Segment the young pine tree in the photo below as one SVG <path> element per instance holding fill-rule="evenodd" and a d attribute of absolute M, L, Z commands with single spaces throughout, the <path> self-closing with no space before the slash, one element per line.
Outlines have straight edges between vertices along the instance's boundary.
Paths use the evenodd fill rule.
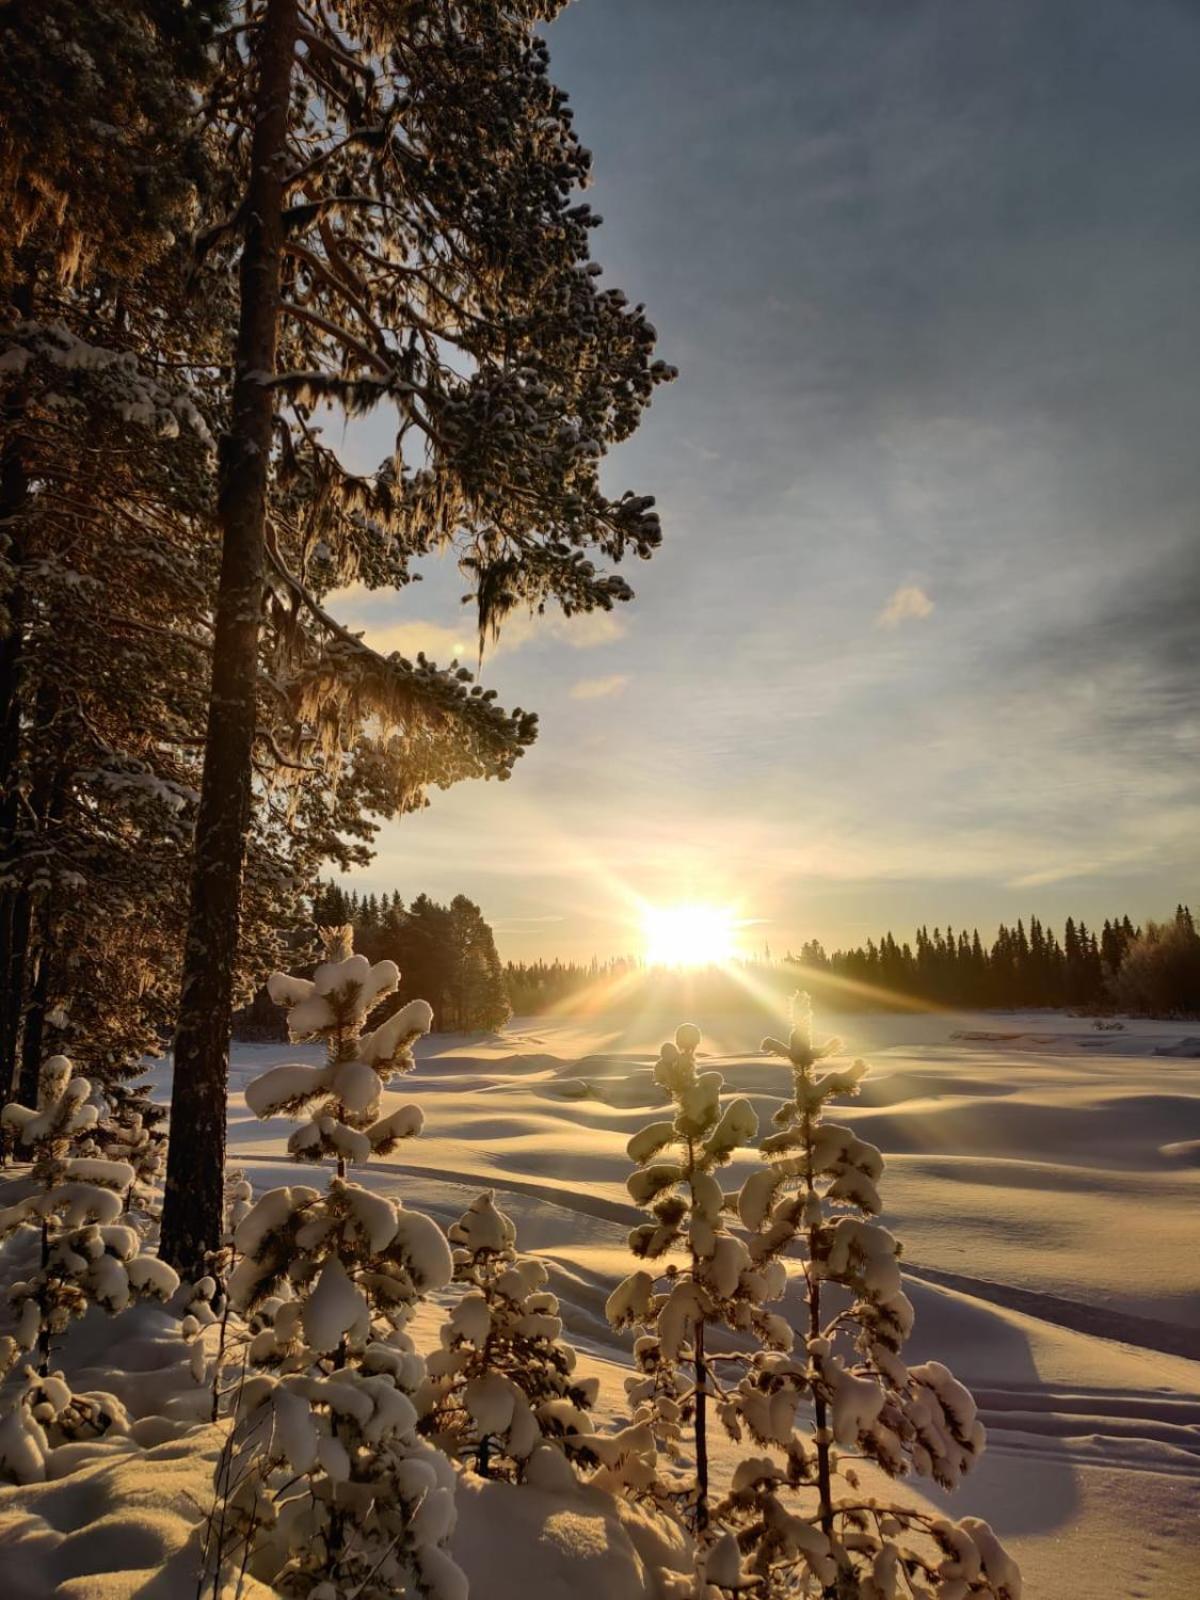
<path fill-rule="evenodd" d="M 125 1195 L 125 1209 L 132 1214 L 136 1211 L 148 1225 L 156 1218 L 157 1194 L 165 1166 L 167 1137 L 163 1125 L 167 1111 L 151 1100 L 149 1084 L 131 1086 L 115 1083 L 105 1086 L 102 1096 L 103 1104 L 91 1138 L 96 1153 L 108 1159 L 127 1163 L 133 1169 L 134 1180 Z"/>
<path fill-rule="evenodd" d="M 0 1474 L 24 1483 L 45 1478 L 47 1450 L 70 1440 L 125 1428 L 128 1420 L 120 1404 L 106 1394 L 73 1394 L 62 1373 L 50 1371 L 53 1338 L 95 1306 L 116 1314 L 140 1298 L 170 1299 L 179 1281 L 170 1267 L 142 1249 L 142 1235 L 124 1210 L 124 1199 L 135 1182 L 135 1168 L 127 1162 L 79 1153 L 89 1147 L 98 1116 L 88 1080 L 75 1074 L 69 1059 L 56 1055 L 43 1065 L 36 1108 L 10 1102 L 1 1113 L 4 1126 L 16 1131 L 17 1151 L 33 1158 L 26 1194 L 0 1213 L 0 1239 L 32 1256 L 33 1269 L 9 1289 L 18 1316 L 15 1334 L 0 1339 L 0 1380 L 15 1368 L 25 1353 L 34 1360 L 0 1422 Z"/>
<path fill-rule="evenodd" d="M 448 1232 L 454 1251 L 454 1277 L 467 1288 L 441 1332 L 442 1348 L 427 1359 L 428 1380 L 422 1392 L 423 1428 L 443 1450 L 460 1458 L 473 1458 L 478 1473 L 548 1487 L 574 1484 L 575 1477 L 565 1453 L 572 1439 L 592 1432 L 590 1409 L 596 1398 L 597 1380 L 575 1378 L 576 1351 L 562 1341 L 557 1298 L 546 1288 L 548 1273 L 540 1260 L 517 1255 L 515 1223 L 497 1207 L 489 1190 L 478 1197 Z"/>
<path fill-rule="evenodd" d="M 345 1179 L 346 1162 L 360 1164 L 419 1131 L 420 1117 L 412 1106 L 380 1116 L 383 1081 L 412 1064 L 410 1042 L 430 1027 L 429 1007 L 415 1001 L 367 1035 L 361 1029 L 372 1008 L 395 987 L 399 974 L 392 963 L 370 964 L 350 951 L 349 928 L 329 933 L 326 958 L 310 981 L 275 974 L 268 985 L 277 1001 L 288 1004 L 292 1037 L 323 1039 L 329 1052 L 326 1066 L 278 1066 L 248 1086 L 247 1101 L 260 1116 L 309 1111 L 288 1145 L 298 1161 L 337 1163 L 325 1191 L 302 1184 L 266 1192 L 238 1223 L 233 1240 L 241 1257 L 229 1280 L 230 1304 L 260 1326 L 247 1348 L 253 1374 L 240 1390 L 236 1440 L 246 1468 L 233 1476 L 225 1459 L 217 1484 L 250 1573 L 290 1597 L 343 1592 L 368 1600 L 412 1592 L 438 1600 L 463 1600 L 466 1582 L 443 1548 L 454 1523 L 454 1472 L 443 1453 L 418 1438 L 414 1399 L 426 1373 L 405 1326 L 421 1297 L 450 1283 L 453 1268 L 447 1241 L 432 1220 Z"/>
<path fill-rule="evenodd" d="M 807 1313 L 795 1356 L 758 1356 L 725 1407 L 725 1421 L 785 1456 L 756 1455 L 740 1462 L 716 1515 L 729 1533 L 708 1572 L 709 1582 L 731 1591 L 750 1586 L 764 1596 L 811 1594 L 845 1600 L 966 1600 L 966 1596 L 1020 1600 L 1020 1573 L 987 1524 L 971 1517 L 957 1522 L 866 1490 L 844 1457 L 862 1457 L 893 1478 L 913 1472 L 954 1490 L 983 1450 L 984 1431 L 970 1393 L 936 1360 L 909 1368 L 900 1354 L 913 1326 L 913 1307 L 902 1290 L 897 1239 L 877 1222 L 882 1157 L 876 1148 L 824 1116 L 829 1100 L 856 1092 L 868 1068 L 861 1061 L 817 1073 L 818 1063 L 841 1048 L 837 1040 L 814 1044 L 808 996 L 802 996 L 788 1040 L 765 1039 L 762 1047 L 791 1064 L 794 1092 L 774 1116 L 780 1130 L 762 1141 L 767 1166 L 746 1179 L 737 1202 L 755 1264 L 778 1263 L 797 1246 L 802 1255 Z M 795 1427 L 799 1405 L 811 1405 L 815 1430 L 809 1437 Z"/>
<path fill-rule="evenodd" d="M 336 1159 L 338 1176 L 345 1177 L 346 1163 L 362 1164 L 373 1155 L 386 1155 L 403 1139 L 417 1135 L 423 1123 L 417 1107 L 406 1105 L 380 1117 L 382 1087 L 393 1077 L 413 1069 L 412 1043 L 432 1027 L 432 1009 L 421 999 L 400 1008 L 369 1034 L 362 1031 L 369 1013 L 397 987 L 401 973 L 392 961 L 371 962 L 351 949 L 353 929 L 348 925 L 325 931 L 326 957 L 310 980 L 276 972 L 268 981 L 268 992 L 275 1003 L 287 1006 L 288 1031 L 293 1040 L 319 1039 L 327 1049 L 326 1065 L 289 1064 L 276 1067 L 251 1082 L 246 1091 L 247 1106 L 260 1118 L 308 1111 L 308 1117 L 289 1138 L 288 1150 L 297 1160 L 318 1162 L 329 1157 Z"/>
<path fill-rule="evenodd" d="M 632 1325 L 646 1330 L 634 1347 L 639 1374 L 628 1386 L 637 1422 L 647 1422 L 674 1453 L 678 1451 L 685 1429 L 690 1429 L 695 1457 L 695 1481 L 685 1492 L 698 1534 L 706 1533 L 710 1517 L 708 1430 L 711 1400 L 716 1392 L 707 1344 L 709 1330 L 716 1327 L 752 1332 L 766 1344 L 779 1347 L 790 1345 L 790 1329 L 761 1304 L 781 1291 L 783 1274 L 777 1267 L 758 1268 L 743 1243 L 729 1231 L 727 1197 L 714 1173 L 757 1134 L 757 1117 L 746 1099 L 737 1099 L 721 1109 L 722 1075 L 697 1071 L 695 1055 L 701 1032 L 687 1023 L 662 1048 L 654 1077 L 674 1103 L 674 1117 L 647 1126 L 629 1140 L 629 1157 L 639 1165 L 627 1182 L 634 1201 L 650 1210 L 653 1220 L 634 1229 L 628 1242 L 635 1255 L 662 1265 L 633 1273 L 611 1294 L 605 1310 L 613 1327 Z M 665 1259 L 674 1251 L 683 1254 L 683 1263 Z"/>

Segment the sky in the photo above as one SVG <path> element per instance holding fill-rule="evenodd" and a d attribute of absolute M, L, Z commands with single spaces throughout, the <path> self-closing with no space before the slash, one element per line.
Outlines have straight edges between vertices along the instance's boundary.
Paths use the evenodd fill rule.
<path fill-rule="evenodd" d="M 659 392 L 638 434 L 608 458 L 606 487 L 656 494 L 666 537 L 654 561 L 625 569 L 637 598 L 610 616 L 513 620 L 482 674 L 503 702 L 538 710 L 542 732 L 508 783 L 463 784 L 380 833 L 376 861 L 347 882 L 363 891 L 470 895 L 494 924 L 502 956 L 588 959 L 637 949 L 642 905 L 702 902 L 735 908 L 747 949 L 854 944 L 882 930 L 1130 912 L 1139 919 L 1200 898 L 1200 52 L 1200 5 L 1176 0 L 576 0 L 548 30 L 553 70 L 595 160 L 596 255 L 608 284 L 645 303 L 679 381 Z M 403 594 L 347 594 L 338 613 L 378 645 L 470 660 L 475 645 L 461 577 L 443 562 Z M 377 461 L 391 448 L 383 421 L 353 445 Z"/>

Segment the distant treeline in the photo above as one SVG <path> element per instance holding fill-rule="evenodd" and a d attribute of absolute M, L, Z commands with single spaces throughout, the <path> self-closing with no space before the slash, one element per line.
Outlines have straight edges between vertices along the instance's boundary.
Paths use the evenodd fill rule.
<path fill-rule="evenodd" d="M 587 964 L 565 963 L 559 960 L 522 963 L 507 962 L 504 970 L 509 999 L 515 1015 L 534 1015 L 544 1013 L 592 988 L 614 984 L 626 977 L 644 970 L 644 964 L 631 956 L 601 961 L 594 959 Z"/>
<path fill-rule="evenodd" d="M 910 1003 L 989 1009 L 1050 1008 L 1165 1016 L 1200 1016 L 1200 940 L 1189 907 L 1181 905 L 1169 921 L 1136 927 L 1128 916 L 1107 920 L 1098 932 L 1068 917 L 1061 937 L 1035 917 L 1012 928 L 1002 925 L 991 945 L 985 945 L 978 931 L 920 928 L 912 941 L 899 942 L 890 932 L 861 946 L 827 953 L 819 941 L 810 941 L 780 961 L 744 962 L 747 976 L 771 988 L 803 986 L 821 990 L 823 1002 L 849 1009 L 884 1008 L 892 996 Z M 611 983 L 640 968 L 636 960 L 582 963 L 548 962 L 508 963 L 504 971 L 513 1012 L 527 1016 L 545 1011 L 595 986 Z"/>
<path fill-rule="evenodd" d="M 965 1007 L 1014 1008 L 1120 1009 L 1168 1014 L 1200 1011 L 1200 943 L 1189 907 L 1179 906 L 1171 922 L 1136 927 L 1128 916 L 1105 921 L 1099 933 L 1068 917 L 1061 937 L 1034 917 L 1011 928 L 1002 925 L 990 947 L 983 944 L 978 931 L 919 928 L 912 943 L 898 943 L 890 932 L 866 945 L 828 955 L 817 940 L 806 944 L 792 960 L 805 967 L 909 998 Z"/>
<path fill-rule="evenodd" d="M 315 928 L 352 924 L 354 928 L 354 948 L 373 962 L 389 958 L 399 966 L 402 981 L 394 997 L 375 1014 L 380 1020 L 411 999 L 424 998 L 434 1007 L 435 1031 L 486 1031 L 502 1026 L 511 1013 L 505 979 L 491 929 L 478 906 L 460 894 L 446 906 L 421 893 L 406 908 L 399 894 L 358 896 L 331 884 L 320 886 L 313 900 L 313 927 L 299 936 L 316 944 Z M 263 989 L 234 1021 L 241 1037 L 283 1037 L 283 1016 Z"/>

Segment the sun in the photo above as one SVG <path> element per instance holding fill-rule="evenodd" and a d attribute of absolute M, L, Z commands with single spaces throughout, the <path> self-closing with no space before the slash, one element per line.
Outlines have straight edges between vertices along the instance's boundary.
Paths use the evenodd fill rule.
<path fill-rule="evenodd" d="M 735 954 L 735 919 L 732 910 L 704 904 L 683 904 L 667 907 L 646 907 L 643 916 L 646 963 L 653 966 L 686 967 L 713 965 L 729 961 Z"/>

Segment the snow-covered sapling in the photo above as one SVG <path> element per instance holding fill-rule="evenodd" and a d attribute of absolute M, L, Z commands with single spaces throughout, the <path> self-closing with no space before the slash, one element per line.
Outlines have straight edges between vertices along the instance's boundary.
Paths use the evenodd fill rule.
<path fill-rule="evenodd" d="M 289 1142 L 293 1155 L 304 1162 L 334 1155 L 340 1168 L 325 1191 L 301 1184 L 268 1191 L 244 1214 L 233 1232 L 238 1261 L 228 1280 L 232 1307 L 259 1324 L 247 1347 L 251 1374 L 240 1390 L 237 1431 L 242 1466 L 222 1465 L 226 1522 L 245 1546 L 248 1571 L 283 1594 L 350 1593 L 365 1600 L 412 1591 L 439 1600 L 461 1600 L 466 1582 L 443 1548 L 454 1522 L 453 1470 L 443 1454 L 418 1437 L 414 1398 L 426 1374 L 405 1326 L 422 1295 L 449 1285 L 453 1265 L 445 1236 L 431 1219 L 344 1179 L 345 1161 L 361 1162 L 420 1129 L 415 1109 L 379 1116 L 383 1079 L 412 1062 L 408 1045 L 432 1020 L 428 1006 L 415 1001 L 366 1037 L 361 1025 L 374 1003 L 394 987 L 399 975 L 392 963 L 370 964 L 349 952 L 348 930 L 338 930 L 312 982 L 275 975 L 271 992 L 289 1004 L 292 1034 L 323 1037 L 330 1048 L 325 1067 L 278 1066 L 248 1086 L 246 1099 L 259 1114 L 309 1107 L 310 1119 Z"/>
<path fill-rule="evenodd" d="M 95 1304 L 114 1314 L 141 1296 L 168 1299 L 179 1285 L 176 1273 L 165 1263 L 143 1250 L 140 1234 L 123 1215 L 124 1202 L 136 1175 L 130 1163 L 74 1153 L 92 1136 L 98 1119 L 88 1080 L 76 1074 L 68 1058 L 54 1055 L 42 1067 L 36 1108 L 11 1103 L 2 1110 L 3 1123 L 15 1132 L 18 1153 L 28 1152 L 32 1159 L 28 1193 L 0 1213 L 0 1240 L 19 1234 L 36 1241 L 37 1269 L 11 1287 L 10 1296 L 18 1311 L 17 1331 L 0 1349 L 0 1376 L 26 1352 L 35 1351 L 38 1373 L 48 1374 L 51 1339 Z"/>
<path fill-rule="evenodd" d="M 757 1134 L 757 1118 L 749 1102 L 739 1097 L 721 1108 L 722 1074 L 697 1071 L 695 1058 L 701 1032 L 687 1023 L 662 1048 L 654 1076 L 673 1102 L 674 1116 L 645 1127 L 630 1139 L 627 1152 L 638 1168 L 627 1181 L 630 1194 L 654 1219 L 633 1229 L 628 1242 L 635 1255 L 662 1265 L 632 1273 L 610 1296 L 605 1310 L 613 1327 L 636 1326 L 645 1330 L 634 1346 L 639 1375 L 627 1385 L 636 1422 L 650 1422 L 656 1435 L 675 1453 L 689 1424 L 695 1449 L 696 1479 L 690 1493 L 698 1532 L 705 1531 L 709 1518 L 708 1422 L 710 1397 L 717 1393 L 706 1331 L 715 1326 L 751 1332 L 771 1346 L 790 1345 L 790 1331 L 782 1320 L 764 1309 L 763 1302 L 782 1290 L 782 1272 L 754 1264 L 744 1244 L 728 1230 L 728 1199 L 714 1173 Z M 680 1251 L 684 1262 L 665 1259 Z"/>
<path fill-rule="evenodd" d="M 173 1269 L 142 1249 L 141 1235 L 122 1210 L 136 1173 L 130 1164 L 75 1152 L 90 1147 L 98 1116 L 88 1080 L 75 1074 L 67 1057 L 49 1058 L 41 1070 L 37 1107 L 9 1103 L 1 1113 L 4 1126 L 14 1133 L 17 1151 L 33 1158 L 28 1178 L 14 1181 L 28 1192 L 0 1213 L 0 1239 L 6 1240 L 6 1253 L 25 1254 L 31 1269 L 11 1285 L 9 1296 L 17 1311 L 16 1331 L 0 1340 L 0 1379 L 12 1371 L 26 1354 L 34 1355 L 0 1419 L 0 1478 L 26 1483 L 46 1477 L 48 1452 L 58 1445 L 128 1430 L 129 1417 L 118 1400 L 104 1392 L 74 1393 L 62 1372 L 50 1372 L 52 1339 L 94 1306 L 115 1314 L 139 1298 L 169 1299 L 179 1285 Z"/>
<path fill-rule="evenodd" d="M 131 1423 L 128 1413 L 118 1397 L 103 1391 L 74 1392 L 61 1371 L 42 1375 L 26 1366 L 21 1387 L 0 1418 L 0 1483 L 27 1484 L 46 1481 L 50 1451 L 59 1446 L 108 1436 L 127 1434 Z"/>
<path fill-rule="evenodd" d="M 536 1483 L 545 1487 L 574 1484 L 574 1471 L 565 1454 L 572 1441 L 592 1432 L 590 1409 L 595 1399 L 598 1380 L 575 1377 L 576 1351 L 562 1340 L 558 1301 L 547 1288 L 548 1271 L 538 1259 L 517 1255 L 515 1224 L 495 1204 L 491 1190 L 480 1195 L 448 1232 L 454 1251 L 454 1278 L 467 1289 L 441 1330 L 441 1348 L 426 1359 L 428 1377 L 421 1393 L 422 1427 L 448 1454 L 473 1459 L 480 1474 Z"/>
<path fill-rule="evenodd" d="M 103 1104 L 92 1135 L 97 1154 L 109 1159 L 126 1162 L 133 1170 L 134 1178 L 125 1200 L 125 1211 L 140 1213 L 148 1225 L 156 1215 L 156 1196 L 165 1168 L 167 1139 L 165 1130 L 166 1108 L 151 1100 L 149 1085 L 106 1084 L 101 1091 Z"/>
<path fill-rule="evenodd" d="M 289 1139 L 288 1149 L 296 1159 L 314 1162 L 335 1157 L 339 1176 L 344 1176 L 347 1164 L 363 1164 L 374 1155 L 388 1154 L 401 1140 L 419 1134 L 423 1119 L 417 1107 L 403 1106 L 381 1117 L 380 1100 L 385 1082 L 413 1068 L 411 1045 L 432 1026 L 432 1008 L 421 999 L 401 1007 L 370 1033 L 361 1031 L 372 1010 L 397 987 L 401 973 L 391 960 L 370 964 L 365 956 L 352 953 L 352 927 L 325 930 L 326 956 L 310 980 L 276 972 L 268 979 L 267 990 L 277 1004 L 286 1006 L 289 1035 L 294 1040 L 320 1039 L 327 1051 L 325 1065 L 281 1064 L 255 1079 L 246 1088 L 246 1102 L 257 1117 L 309 1114 Z"/>
<path fill-rule="evenodd" d="M 913 1327 L 913 1307 L 902 1289 L 897 1239 L 876 1221 L 883 1161 L 878 1149 L 823 1115 L 831 1098 L 856 1093 L 868 1069 L 862 1061 L 818 1071 L 818 1063 L 840 1051 L 840 1041 L 814 1043 L 809 998 L 799 996 L 788 1040 L 765 1039 L 762 1049 L 784 1058 L 792 1069 L 793 1095 L 774 1115 L 778 1131 L 761 1141 L 767 1165 L 747 1178 L 737 1199 L 754 1263 L 766 1267 L 798 1248 L 805 1282 L 805 1316 L 797 1355 L 760 1355 L 721 1408 L 727 1427 L 784 1456 L 754 1455 L 740 1462 L 717 1515 L 736 1540 L 723 1546 L 723 1569 L 707 1573 L 710 1584 L 733 1591 L 754 1584 L 758 1593 L 809 1593 L 874 1600 L 905 1596 L 958 1600 L 977 1595 L 1019 1600 L 1020 1573 L 987 1524 L 971 1518 L 957 1523 L 903 1503 L 887 1503 L 862 1492 L 850 1458 L 863 1456 L 893 1477 L 912 1471 L 954 1489 L 983 1449 L 984 1431 L 970 1393 L 938 1362 L 907 1367 L 900 1352 Z M 799 1406 L 811 1407 L 815 1429 L 809 1436 L 795 1426 Z"/>

